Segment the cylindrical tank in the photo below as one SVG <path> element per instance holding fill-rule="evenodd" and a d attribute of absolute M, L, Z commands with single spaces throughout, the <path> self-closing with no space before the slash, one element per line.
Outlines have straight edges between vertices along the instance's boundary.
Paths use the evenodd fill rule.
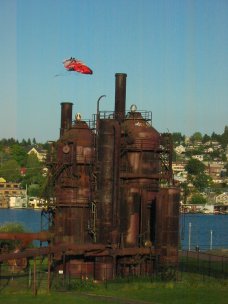
<path fill-rule="evenodd" d="M 94 159 L 94 134 L 88 126 L 86 122 L 79 120 L 75 120 L 74 124 L 64 132 L 57 143 L 57 163 L 54 169 L 53 175 L 55 179 L 55 195 L 56 205 L 54 227 L 56 236 L 55 239 L 56 242 L 71 242 L 82 243 L 91 241 L 91 237 L 89 235 L 90 215 L 89 208 L 91 200 L 91 169 Z"/>
<path fill-rule="evenodd" d="M 151 240 L 150 233 L 150 229 L 151 221 L 149 209 L 152 201 L 156 196 L 159 189 L 160 160 L 158 154 L 160 142 L 160 135 L 142 116 L 140 112 L 130 112 L 122 124 L 121 128 L 122 132 L 122 143 L 121 171 L 120 176 L 122 180 L 121 187 L 121 197 L 120 216 L 122 240 L 123 246 L 130 247 L 139 247 L 143 246 L 145 242 Z"/>
<path fill-rule="evenodd" d="M 161 250 L 161 261 L 164 262 L 176 264 L 178 261 L 178 254 L 179 232 L 179 210 L 180 192 L 179 188 L 172 187 L 170 188 L 163 188 L 160 190 L 156 203 L 155 201 L 156 206 L 155 210 L 156 214 L 155 242 L 155 247 Z"/>

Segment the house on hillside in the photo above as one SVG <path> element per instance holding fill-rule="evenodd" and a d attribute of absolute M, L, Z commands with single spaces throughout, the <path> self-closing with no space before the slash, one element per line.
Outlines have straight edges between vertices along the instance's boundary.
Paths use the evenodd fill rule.
<path fill-rule="evenodd" d="M 27 191 L 26 189 L 22 189 L 19 183 L 15 183 L 3 181 L 0 178 L 0 208 L 20 208 L 27 207 Z"/>
<path fill-rule="evenodd" d="M 196 159 L 202 162 L 204 158 L 205 157 L 201 154 L 196 154 L 198 155 L 193 155 L 192 158 L 195 159 Z"/>
<path fill-rule="evenodd" d="M 44 162 L 46 159 L 47 151 L 36 147 L 32 147 L 27 153 L 28 155 L 35 154 L 40 162 Z"/>
<path fill-rule="evenodd" d="M 228 204 L 228 192 L 225 192 L 221 194 L 215 197 L 217 198 L 215 199 L 217 204 Z"/>
<path fill-rule="evenodd" d="M 222 163 L 215 162 L 211 162 L 207 164 L 206 169 L 206 173 L 211 176 L 212 179 L 214 183 L 219 183 L 223 182 L 222 177 L 221 179 L 221 174 L 224 167 L 224 164 Z"/>
<path fill-rule="evenodd" d="M 172 164 L 172 168 L 174 176 L 174 180 L 178 182 L 185 182 L 187 179 L 187 171 L 185 169 L 186 163 L 184 162 L 173 162 Z"/>
<path fill-rule="evenodd" d="M 177 154 L 182 154 L 186 152 L 186 150 L 184 146 L 182 145 L 180 145 L 176 147 L 175 150 Z"/>

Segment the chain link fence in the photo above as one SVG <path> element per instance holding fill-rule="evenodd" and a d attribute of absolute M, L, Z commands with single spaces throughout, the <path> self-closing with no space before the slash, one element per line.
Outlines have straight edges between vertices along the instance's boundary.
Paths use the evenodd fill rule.
<path fill-rule="evenodd" d="M 48 261 L 44 258 L 36 258 L 29 261 L 28 265 L 25 269 L 15 268 L 11 265 L 4 263 L 0 264 L 0 293 L 16 293 L 25 292 L 33 294 L 49 293 L 52 290 L 64 291 L 67 290 L 90 290 L 98 282 L 83 272 L 77 276 L 67 274 L 62 270 L 57 271 L 48 266 Z M 222 280 L 228 280 L 228 256 L 217 255 L 204 252 L 194 251 L 181 251 L 179 255 L 179 264 L 177 265 L 164 267 L 164 265 L 156 264 L 151 272 L 146 275 L 139 275 L 139 273 L 133 269 L 129 273 L 115 277 L 115 282 L 132 282 L 136 280 L 144 281 L 157 281 L 182 280 L 183 273 L 191 273 L 199 275 L 204 281 L 211 278 L 216 278 Z M 110 265 L 107 265 L 98 276 L 103 278 L 101 279 L 102 284 L 106 287 L 114 280 L 109 278 L 112 270 Z"/>
<path fill-rule="evenodd" d="M 197 250 L 195 251 L 181 251 L 179 257 L 179 272 L 181 273 L 185 272 L 190 273 L 196 273 L 202 276 L 203 279 L 206 279 L 206 277 L 212 277 L 222 279 L 228 279 L 228 254 L 227 256 L 223 255 L 218 255 L 206 252 L 201 252 Z"/>

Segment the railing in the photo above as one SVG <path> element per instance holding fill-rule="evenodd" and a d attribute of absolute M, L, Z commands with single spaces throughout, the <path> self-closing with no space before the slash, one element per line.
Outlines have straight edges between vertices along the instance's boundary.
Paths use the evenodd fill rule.
<path fill-rule="evenodd" d="M 228 254 L 227 256 L 223 255 L 218 255 L 205 252 L 195 251 L 181 251 L 179 254 L 179 271 L 180 273 L 187 272 L 196 273 L 203 276 L 201 277 L 204 279 L 209 276 L 209 277 L 213 277 L 223 279 L 228 279 Z"/>

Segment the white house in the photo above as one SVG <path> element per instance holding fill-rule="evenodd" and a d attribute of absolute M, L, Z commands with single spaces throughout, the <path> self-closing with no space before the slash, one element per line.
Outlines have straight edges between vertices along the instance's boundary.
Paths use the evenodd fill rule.
<path fill-rule="evenodd" d="M 221 194 L 217 196 L 216 197 L 216 203 L 227 204 L 228 204 L 228 192 L 225 192 Z"/>
<path fill-rule="evenodd" d="M 194 155 L 191 157 L 200 161 L 203 161 L 204 156 L 202 155 Z"/>
<path fill-rule="evenodd" d="M 184 146 L 182 145 L 180 145 L 176 147 L 175 150 L 177 154 L 180 154 L 185 153 L 186 150 Z"/>
<path fill-rule="evenodd" d="M 40 162 L 44 162 L 46 158 L 47 152 L 48 151 L 37 148 L 34 147 L 30 149 L 27 154 L 30 155 L 33 153 L 34 154 L 35 154 Z"/>

